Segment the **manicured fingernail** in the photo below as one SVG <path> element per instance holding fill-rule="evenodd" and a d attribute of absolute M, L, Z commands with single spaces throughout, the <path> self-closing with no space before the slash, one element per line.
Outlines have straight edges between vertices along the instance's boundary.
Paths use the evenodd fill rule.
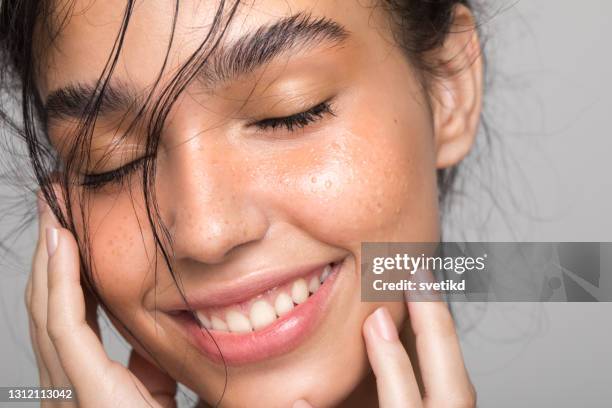
<path fill-rule="evenodd" d="M 54 254 L 57 248 L 58 242 L 58 231 L 56 228 L 52 227 L 46 227 L 46 245 L 49 258 L 50 257 Z"/>
<path fill-rule="evenodd" d="M 388 341 L 393 342 L 399 340 L 399 338 L 397 330 L 386 307 L 380 307 L 371 315 L 371 323 L 373 328 L 377 335 Z"/>

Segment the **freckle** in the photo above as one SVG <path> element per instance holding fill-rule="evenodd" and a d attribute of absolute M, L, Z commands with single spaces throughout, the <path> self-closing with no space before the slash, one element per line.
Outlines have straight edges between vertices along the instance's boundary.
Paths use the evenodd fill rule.
<path fill-rule="evenodd" d="M 328 179 L 325 183 L 325 187 L 326 189 L 330 189 L 332 186 L 332 182 L 329 180 Z"/>

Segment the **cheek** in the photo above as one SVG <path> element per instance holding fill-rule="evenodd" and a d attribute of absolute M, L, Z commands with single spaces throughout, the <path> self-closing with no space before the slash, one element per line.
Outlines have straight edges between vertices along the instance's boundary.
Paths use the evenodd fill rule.
<path fill-rule="evenodd" d="M 99 293 L 108 305 L 114 308 L 133 307 L 135 303 L 140 302 L 143 293 L 154 284 L 154 274 L 149 271 L 154 263 L 154 247 L 148 221 L 144 216 L 137 218 L 134 208 L 140 208 L 141 204 L 134 195 L 134 203 L 129 194 L 121 193 L 115 196 L 100 196 L 92 200 L 91 208 L 87 214 L 87 226 L 92 258 L 92 271 Z M 83 236 L 83 221 L 80 215 L 74 218 L 81 236 Z M 73 206 L 73 210 L 80 208 Z"/>
<path fill-rule="evenodd" d="M 396 240 L 413 241 L 436 240 L 438 232 L 438 211 L 433 138 L 426 115 L 417 111 L 412 117 L 397 115 L 398 120 L 393 117 L 393 112 L 382 112 L 373 120 L 362 119 L 340 129 L 330 129 L 328 135 L 317 135 L 317 146 L 287 155 L 279 163 L 287 162 L 284 168 L 274 170 L 282 175 L 275 185 L 282 184 L 283 188 L 276 191 L 277 205 L 281 206 L 312 234 L 322 240 L 348 248 L 362 241 L 373 240 Z"/>

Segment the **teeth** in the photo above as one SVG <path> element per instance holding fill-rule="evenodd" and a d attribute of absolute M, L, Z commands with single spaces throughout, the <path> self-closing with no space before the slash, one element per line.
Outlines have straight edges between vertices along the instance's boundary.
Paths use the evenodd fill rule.
<path fill-rule="evenodd" d="M 230 331 L 240 333 L 251 332 L 252 328 L 251 323 L 248 318 L 241 313 L 237 311 L 231 310 L 226 315 L 226 320 Z"/>
<path fill-rule="evenodd" d="M 308 285 L 308 289 L 310 293 L 315 293 L 319 288 L 321 284 L 319 279 L 317 276 L 313 276 L 310 281 Z"/>
<path fill-rule="evenodd" d="M 274 298 L 270 295 L 255 301 L 251 305 L 248 317 L 233 307 L 229 308 L 225 310 L 225 320 L 222 319 L 223 313 L 218 311 L 213 313 L 217 314 L 212 316 L 201 311 L 196 311 L 198 318 L 204 327 L 208 329 L 237 333 L 248 333 L 265 327 L 274 322 L 277 318 L 285 315 L 293 310 L 295 304 L 302 304 L 309 298 L 310 294 L 316 293 L 319 289 L 322 283 L 328 278 L 332 271 L 332 266 L 327 264 L 320 276 L 311 276 L 308 280 L 301 278 L 294 281 L 291 286 L 279 291 L 272 305 L 270 302 Z M 285 292 L 288 288 L 289 293 Z"/>
<path fill-rule="evenodd" d="M 330 274 L 332 270 L 331 266 L 330 265 L 326 265 L 323 272 L 321 276 L 321 282 L 325 281 Z"/>
<path fill-rule="evenodd" d="M 211 321 L 213 330 L 217 330 L 224 331 L 228 331 L 228 328 L 226 323 L 221 319 L 215 316 L 212 316 Z"/>
<path fill-rule="evenodd" d="M 263 300 L 258 300 L 251 306 L 250 315 L 250 321 L 254 329 L 257 330 L 266 326 L 273 322 L 276 318 L 276 314 L 274 309 L 267 301 Z"/>
<path fill-rule="evenodd" d="M 292 298 L 286 293 L 280 293 L 276 299 L 274 304 L 276 313 L 279 317 L 284 315 L 292 310 L 294 306 Z"/>
<path fill-rule="evenodd" d="M 306 301 L 309 295 L 308 287 L 305 280 L 300 278 L 293 283 L 291 290 L 291 295 L 293 300 L 296 304 L 300 304 Z"/>
<path fill-rule="evenodd" d="M 212 327 L 211 321 L 202 313 L 198 311 L 196 311 L 196 313 L 198 317 L 202 324 L 205 328 L 210 330 Z"/>

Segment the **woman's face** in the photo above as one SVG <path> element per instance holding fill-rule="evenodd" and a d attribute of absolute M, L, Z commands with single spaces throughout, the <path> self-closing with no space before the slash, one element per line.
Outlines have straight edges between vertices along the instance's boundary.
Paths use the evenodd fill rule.
<path fill-rule="evenodd" d="M 362 2 L 267 0 L 241 5 L 211 58 L 194 77 L 171 110 L 162 133 L 156 161 L 155 191 L 160 214 L 173 242 L 172 267 L 185 294 L 221 350 L 228 369 L 228 387 L 223 400 L 227 406 L 287 406 L 300 397 L 319 407 L 339 403 L 366 376 L 368 365 L 361 333 L 363 321 L 379 304 L 360 302 L 360 243 L 367 241 L 437 241 L 439 226 L 434 120 L 411 65 L 394 41 L 383 11 Z M 198 329 L 156 245 L 149 225 L 138 170 L 123 186 L 111 182 L 93 191 L 82 218 L 78 194 L 71 203 L 80 235 L 87 224 L 97 288 L 107 305 L 172 376 L 212 403 L 220 397 L 225 381 L 225 367 L 207 331 Z M 136 3 L 111 82 L 113 98 L 102 104 L 89 153 L 93 163 L 105 157 L 98 167 L 82 170 L 99 173 L 118 168 L 143 156 L 145 130 L 138 126 L 121 141 L 134 110 L 127 108 L 131 100 L 137 106 L 153 85 L 164 86 L 207 36 L 217 2 L 181 2 L 171 47 L 162 78 L 158 79 L 169 44 L 175 2 Z M 77 1 L 53 46 L 46 51 L 39 81 L 43 99 L 48 99 L 50 139 L 61 152 L 74 141 L 70 133 L 82 100 L 103 71 L 123 21 L 124 1 Z M 403 304 L 387 304 L 399 327 L 406 318 Z M 118 325 L 119 329 L 140 352 L 142 347 Z M 311 110 L 307 114 L 275 122 L 267 119 L 287 117 Z M 328 264 L 333 270 L 320 286 L 321 277 Z"/>

